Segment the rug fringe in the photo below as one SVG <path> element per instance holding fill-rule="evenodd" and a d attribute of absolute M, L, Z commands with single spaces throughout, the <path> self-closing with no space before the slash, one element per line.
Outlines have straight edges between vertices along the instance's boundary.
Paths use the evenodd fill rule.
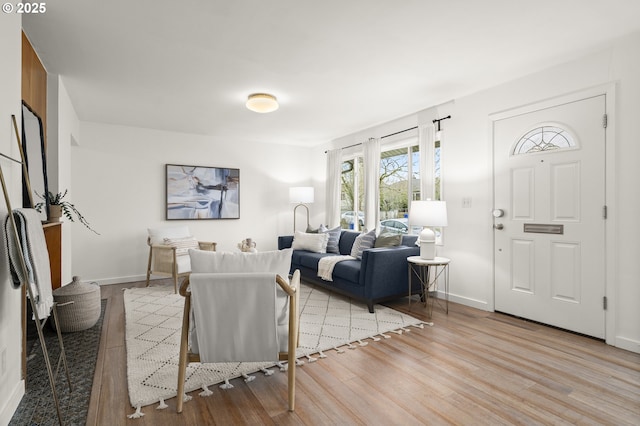
<path fill-rule="evenodd" d="M 136 405 L 136 409 L 135 413 L 126 416 L 130 419 L 135 419 L 143 417 L 145 414 L 141 412 L 141 407 L 139 404 L 137 407 Z"/>
<path fill-rule="evenodd" d="M 183 402 L 187 402 L 192 400 L 192 397 L 185 393 L 183 395 Z"/>
<path fill-rule="evenodd" d="M 317 360 L 318 359 L 310 356 L 311 355 L 306 355 L 306 357 L 309 363 L 316 362 Z"/>
<path fill-rule="evenodd" d="M 242 377 L 243 377 L 245 382 L 248 383 L 254 380 L 255 380 L 255 376 L 250 376 L 244 373 L 242 373 Z"/>
<path fill-rule="evenodd" d="M 234 388 L 235 387 L 231 384 L 230 383 L 228 379 L 225 379 L 225 383 L 219 386 L 220 388 L 225 390 Z"/>
<path fill-rule="evenodd" d="M 213 393 L 208 387 L 205 383 L 202 387 L 203 391 L 198 394 L 202 397 L 207 397 L 213 394 Z"/>
<path fill-rule="evenodd" d="M 337 353 L 341 354 L 344 353 L 344 350 L 343 350 L 338 347 L 334 347 L 334 349 Z"/>
<path fill-rule="evenodd" d="M 365 342 L 361 340 L 357 340 L 357 341 L 359 345 L 359 346 L 363 347 L 361 346 L 367 346 L 368 344 L 368 342 Z"/>
<path fill-rule="evenodd" d="M 269 369 L 263 368 L 261 368 L 261 370 L 264 374 L 266 376 L 270 376 L 274 374 L 274 371 Z"/>

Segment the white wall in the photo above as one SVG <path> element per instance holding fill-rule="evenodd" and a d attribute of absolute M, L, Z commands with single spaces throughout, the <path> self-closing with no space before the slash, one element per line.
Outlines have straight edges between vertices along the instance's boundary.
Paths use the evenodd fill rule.
<path fill-rule="evenodd" d="M 640 113 L 640 33 L 614 43 L 609 49 L 563 65 L 456 100 L 449 111 L 454 118 L 446 123 L 446 144 L 444 148 L 444 181 L 450 224 L 446 236 L 446 255 L 456 260 L 451 272 L 451 291 L 458 299 L 474 305 L 486 305 L 487 309 L 493 309 L 492 242 L 493 237 L 491 211 L 493 207 L 491 172 L 492 147 L 490 137 L 490 114 L 597 86 L 617 85 L 615 111 L 609 111 L 612 125 L 608 131 L 608 154 L 614 155 L 616 159 L 608 158 L 607 203 L 609 207 L 607 263 L 609 310 L 607 317 L 607 342 L 636 352 L 640 351 L 640 287 L 637 283 L 640 270 L 637 260 L 640 256 L 640 226 L 638 222 L 640 202 L 637 192 L 640 174 L 637 164 L 640 154 L 638 146 L 640 132 L 637 118 Z M 472 208 L 462 208 L 463 197 L 472 197 Z"/>
<path fill-rule="evenodd" d="M 218 242 L 218 251 L 234 251 L 241 240 L 250 236 L 256 241 L 258 250 L 272 250 L 277 248 L 277 235 L 292 234 L 293 220 L 293 205 L 289 204 L 288 193 L 290 186 L 314 186 L 310 149 L 282 145 L 251 143 L 240 140 L 212 140 L 210 137 L 80 121 L 80 138 L 77 146 L 71 147 L 71 161 L 72 201 L 90 223 L 102 235 L 95 235 L 78 223 L 66 225 L 72 236 L 72 272 L 85 280 L 94 280 L 103 284 L 144 279 L 148 257 L 147 228 L 166 225 L 188 225 L 196 239 Z M 167 164 L 177 164 L 240 168 L 240 220 L 165 221 L 165 166 Z M 318 204 L 312 204 L 311 209 L 314 218 Z"/>
<path fill-rule="evenodd" d="M 49 139 L 48 154 L 57 158 L 57 167 L 52 169 L 58 172 L 55 175 L 55 186 L 49 183 L 51 192 L 59 192 L 68 189 L 70 194 L 64 199 L 72 200 L 73 189 L 71 179 L 71 147 L 78 144 L 76 142 L 79 138 L 79 132 L 80 123 L 67 91 L 62 77 L 56 75 L 49 79 L 49 87 L 56 85 L 56 106 L 58 118 L 56 144 L 52 144 Z M 62 226 L 62 284 L 71 282 L 72 276 L 72 253 L 71 224 L 65 221 Z"/>
<path fill-rule="evenodd" d="M 7 268 L 7 264 L 3 263 L 0 269 L 0 424 L 8 424 L 24 393 L 24 383 L 21 379 L 22 339 L 21 320 L 21 291 L 12 288 Z M 0 153 L 19 159 L 18 145 L 10 117 L 15 114 L 20 126 L 21 105 L 21 15 L 13 14 L 2 14 L 0 29 L 0 97 Z M 0 163 L 10 195 L 12 207 L 21 207 L 21 166 L 0 157 Z M 0 194 L 0 217 L 6 217 L 7 211 L 4 195 Z M 4 244 L 0 248 L 0 259 L 5 262 L 6 256 Z"/>
<path fill-rule="evenodd" d="M 449 224 L 440 253 L 452 259 L 450 287 L 452 300 L 482 309 L 493 310 L 493 219 L 492 145 L 489 118 L 491 114 L 594 87 L 615 84 L 615 111 L 610 111 L 612 123 L 608 132 L 608 153 L 616 156 L 607 159 L 608 175 L 607 203 L 609 207 L 607 263 L 609 310 L 607 316 L 607 343 L 640 353 L 640 286 L 637 281 L 640 274 L 640 199 L 637 188 L 640 183 L 640 169 L 637 164 L 640 158 L 640 33 L 636 34 L 613 43 L 610 48 L 581 59 L 458 99 L 436 108 L 438 117 L 452 115 L 452 119 L 441 123 L 445 133 L 442 154 L 443 189 L 448 208 Z M 434 111 L 430 109 L 332 141 L 326 148 L 343 146 L 406 128 L 413 121 L 414 125 L 430 123 Z M 462 198 L 471 198 L 471 208 L 462 208 Z"/>

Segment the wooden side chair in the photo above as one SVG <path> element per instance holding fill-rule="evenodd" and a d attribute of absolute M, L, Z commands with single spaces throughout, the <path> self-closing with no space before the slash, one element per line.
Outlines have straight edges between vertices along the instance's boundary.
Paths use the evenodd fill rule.
<path fill-rule="evenodd" d="M 288 360 L 288 410 L 295 411 L 295 354 L 298 343 L 298 308 L 300 272 L 296 270 L 290 280 L 285 279 L 288 273 L 292 250 L 255 253 L 217 253 L 191 250 L 192 273 L 180 285 L 180 294 L 185 297 L 179 357 L 179 365 L 177 389 L 177 412 L 182 413 L 185 394 L 186 367 L 191 362 L 211 363 L 226 362 L 260 362 Z"/>
<path fill-rule="evenodd" d="M 189 274 L 191 270 L 190 259 L 188 253 L 188 249 L 196 249 L 210 251 L 216 251 L 216 243 L 199 241 L 192 236 L 187 226 L 171 227 L 149 228 L 148 233 L 147 243 L 149 247 L 149 253 L 146 280 L 146 286 L 149 286 L 151 275 L 159 275 L 173 277 L 175 293 L 178 293 L 178 279 Z"/>

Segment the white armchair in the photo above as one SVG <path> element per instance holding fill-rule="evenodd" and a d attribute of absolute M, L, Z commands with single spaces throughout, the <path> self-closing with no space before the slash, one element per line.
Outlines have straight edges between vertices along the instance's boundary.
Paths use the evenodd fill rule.
<path fill-rule="evenodd" d="M 173 277 L 174 283 L 174 287 L 176 294 L 178 291 L 178 279 L 189 274 L 191 270 L 191 266 L 188 251 L 190 248 L 211 251 L 216 251 L 216 243 L 198 241 L 192 236 L 187 226 L 179 226 L 175 227 L 171 227 L 149 228 L 147 242 L 149 246 L 149 254 L 146 281 L 146 286 L 149 286 L 151 275 L 160 275 Z"/>
<path fill-rule="evenodd" d="M 288 409 L 293 412 L 295 405 L 295 352 L 298 345 L 298 306 L 300 275 L 296 270 L 290 281 L 286 279 L 290 266 L 292 249 L 278 251 L 255 253 L 235 253 L 191 252 L 192 274 L 181 284 L 180 293 L 185 299 L 180 349 L 177 391 L 177 413 L 182 412 L 185 395 L 186 366 L 191 362 L 254 362 L 288 360 Z"/>

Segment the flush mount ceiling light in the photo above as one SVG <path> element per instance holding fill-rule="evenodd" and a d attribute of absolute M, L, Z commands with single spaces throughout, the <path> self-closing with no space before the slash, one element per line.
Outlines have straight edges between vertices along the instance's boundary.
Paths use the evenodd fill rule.
<path fill-rule="evenodd" d="M 276 97 L 272 95 L 264 93 L 255 93 L 248 96 L 246 103 L 246 107 L 250 110 L 259 113 L 268 113 L 277 110 L 279 106 Z"/>

